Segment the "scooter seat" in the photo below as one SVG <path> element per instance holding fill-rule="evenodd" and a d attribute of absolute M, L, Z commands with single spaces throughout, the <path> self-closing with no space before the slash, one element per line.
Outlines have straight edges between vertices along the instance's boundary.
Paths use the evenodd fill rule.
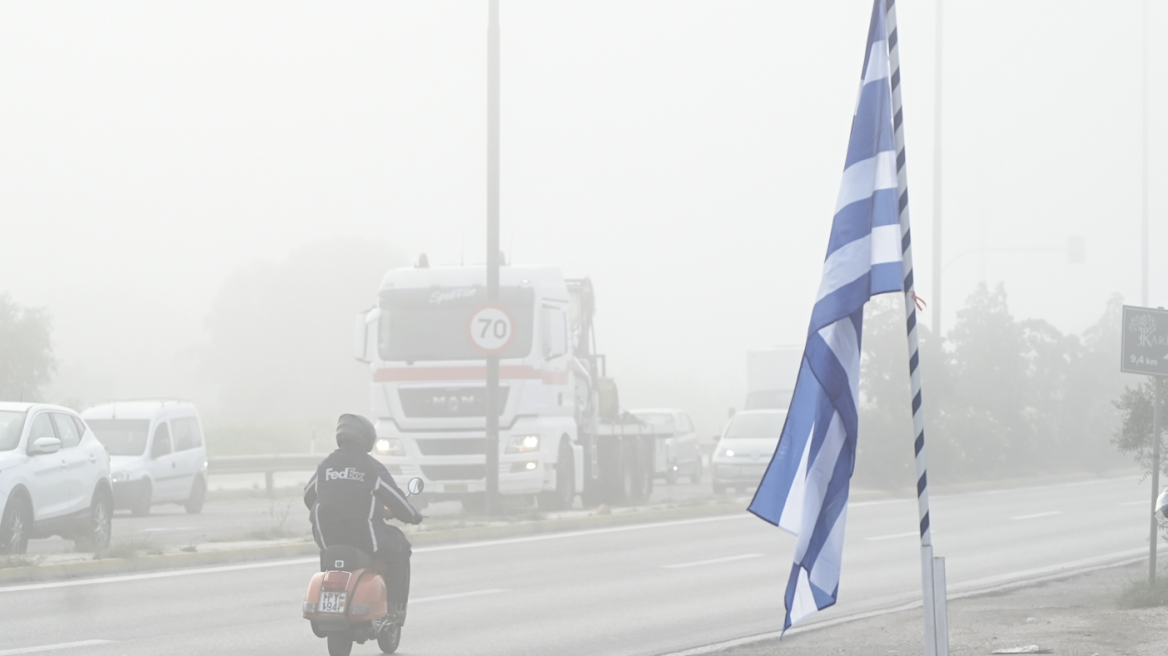
<path fill-rule="evenodd" d="M 372 566 L 373 560 L 370 554 L 360 549 L 347 545 L 340 544 L 328 546 L 320 552 L 320 567 L 322 572 L 331 570 L 348 571 L 354 571 L 360 569 L 366 569 Z"/>

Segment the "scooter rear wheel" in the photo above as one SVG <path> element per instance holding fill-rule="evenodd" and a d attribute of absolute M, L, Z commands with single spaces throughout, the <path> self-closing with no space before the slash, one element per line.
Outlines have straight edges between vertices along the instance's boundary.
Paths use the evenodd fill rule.
<path fill-rule="evenodd" d="M 349 656 L 351 652 L 353 644 L 353 638 L 347 633 L 329 633 L 327 639 L 328 649 L 330 656 Z"/>
<path fill-rule="evenodd" d="M 377 640 L 379 648 L 383 653 L 390 654 L 396 651 L 400 643 L 401 633 L 402 627 L 399 625 L 395 625 L 378 635 Z"/>

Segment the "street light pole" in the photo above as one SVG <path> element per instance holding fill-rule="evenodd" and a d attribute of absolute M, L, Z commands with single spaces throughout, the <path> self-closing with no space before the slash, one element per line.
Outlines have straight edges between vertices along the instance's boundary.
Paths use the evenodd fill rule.
<path fill-rule="evenodd" d="M 935 19 L 935 108 L 933 170 L 933 242 L 932 301 L 933 309 L 932 332 L 939 339 L 942 335 L 942 155 L 942 8 L 943 0 L 936 0 Z"/>
<path fill-rule="evenodd" d="M 487 237 L 487 299 L 490 304 L 498 303 L 500 258 L 499 237 L 500 123 L 500 59 L 499 0 L 489 0 L 488 51 L 488 123 L 487 130 L 488 142 Z M 484 510 L 487 515 L 494 515 L 497 509 L 499 454 L 498 398 L 499 394 L 499 354 L 491 354 L 487 357 L 486 368 L 485 411 L 486 423 L 485 491 Z"/>

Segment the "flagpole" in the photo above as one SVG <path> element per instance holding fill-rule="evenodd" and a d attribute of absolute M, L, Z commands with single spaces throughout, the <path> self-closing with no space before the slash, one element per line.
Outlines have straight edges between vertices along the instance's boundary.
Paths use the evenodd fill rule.
<path fill-rule="evenodd" d="M 930 656 L 948 656 L 948 641 L 944 565 L 944 560 L 933 558 L 928 497 L 923 418 L 916 300 L 913 270 L 909 210 L 898 39 L 895 0 L 886 0 L 886 17 L 897 163 L 898 192 L 902 241 L 902 266 L 904 285 L 909 364 L 911 386 L 917 481 L 925 638 L 925 655 Z"/>

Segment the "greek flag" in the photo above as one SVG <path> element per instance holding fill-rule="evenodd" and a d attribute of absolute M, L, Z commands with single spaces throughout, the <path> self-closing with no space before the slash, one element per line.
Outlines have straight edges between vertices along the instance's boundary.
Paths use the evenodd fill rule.
<path fill-rule="evenodd" d="M 777 449 L 748 510 L 798 537 L 785 597 L 786 616 L 783 630 L 807 616 L 834 604 L 838 596 L 847 502 L 856 449 L 863 307 L 872 295 L 902 290 L 902 236 L 899 218 L 897 163 L 890 79 L 889 47 L 886 35 L 884 0 L 874 1 L 858 103 L 853 120 L 844 173 L 827 250 L 822 280 L 812 313 L 805 349 L 788 415 Z"/>

